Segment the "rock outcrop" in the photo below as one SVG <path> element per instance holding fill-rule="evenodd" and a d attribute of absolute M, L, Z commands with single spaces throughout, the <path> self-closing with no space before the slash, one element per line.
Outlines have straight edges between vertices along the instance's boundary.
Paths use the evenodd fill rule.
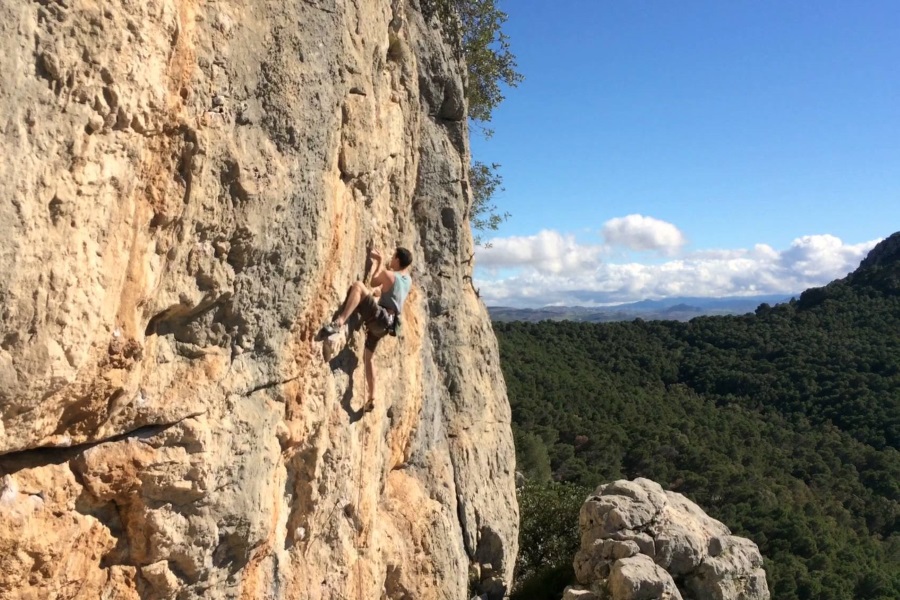
<path fill-rule="evenodd" d="M 232 0 L 1 0 L 0 10 L 0 300 L 0 598 L 375 598 L 458 599 L 482 592 L 498 598 L 509 585 L 517 546 L 517 511 L 509 407 L 488 316 L 471 283 L 472 238 L 468 229 L 468 136 L 463 95 L 464 68 L 419 0 L 289 0 L 249 3 Z M 405 309 L 402 338 L 383 340 L 377 354 L 376 410 L 363 413 L 362 331 L 331 355 L 325 352 L 316 332 L 338 307 L 349 284 L 362 273 L 370 244 L 389 252 L 396 243 L 414 251 L 414 287 Z"/>
<path fill-rule="evenodd" d="M 680 494 L 665 490 L 653 481 L 639 478 L 633 481 L 624 480 L 600 486 L 582 507 L 579 519 L 582 534 L 581 547 L 574 561 L 576 577 L 581 586 L 567 588 L 564 600 L 675 600 L 768 600 L 769 593 L 758 547 L 751 540 L 733 536 L 726 526 L 705 514 L 699 507 Z"/>

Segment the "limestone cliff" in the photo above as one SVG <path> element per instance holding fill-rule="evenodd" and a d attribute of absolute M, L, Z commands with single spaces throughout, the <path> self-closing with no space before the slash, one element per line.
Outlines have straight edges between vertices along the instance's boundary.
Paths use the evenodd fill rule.
<path fill-rule="evenodd" d="M 487 314 L 471 284 L 467 130 L 460 61 L 442 39 L 439 26 L 415 0 L 288 0 L 248 3 L 231 0 L 0 0 L 0 422 L 0 598 L 465 598 L 472 591 L 500 595 L 512 576 L 518 523 L 509 407 Z M 338 306 L 349 283 L 362 275 L 368 244 L 390 252 L 396 243 L 414 250 L 414 281 L 401 338 L 388 338 L 378 347 L 376 409 L 363 414 L 362 332 L 353 333 L 346 348 L 328 357 L 315 334 Z"/>

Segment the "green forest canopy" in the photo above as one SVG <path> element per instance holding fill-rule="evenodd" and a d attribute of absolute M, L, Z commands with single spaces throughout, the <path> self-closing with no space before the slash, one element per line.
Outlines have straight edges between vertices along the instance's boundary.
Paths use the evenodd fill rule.
<path fill-rule="evenodd" d="M 738 534 L 752 538 L 761 548 L 773 599 L 900 599 L 900 329 L 900 234 L 895 234 L 873 251 L 858 271 L 825 287 L 812 289 L 789 303 L 772 307 L 762 304 L 755 313 L 737 317 L 699 317 L 687 323 L 663 321 L 594 324 L 566 322 L 494 323 L 512 410 L 519 468 L 531 482 L 523 491 L 522 555 L 519 566 L 520 588 L 543 571 L 557 578 L 579 543 L 571 523 L 586 491 L 605 481 L 645 476 L 691 499 Z M 572 514 L 559 526 L 548 526 L 528 511 L 529 495 L 542 495 L 540 505 L 552 501 Z M 560 546 L 567 546 L 571 553 L 560 559 Z"/>

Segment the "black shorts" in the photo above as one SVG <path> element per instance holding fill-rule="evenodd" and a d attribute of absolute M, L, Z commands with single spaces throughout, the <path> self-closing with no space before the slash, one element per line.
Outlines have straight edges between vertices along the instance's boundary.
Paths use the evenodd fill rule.
<path fill-rule="evenodd" d="M 393 324 L 393 315 L 386 309 L 378 303 L 376 298 L 372 295 L 367 295 L 361 300 L 357 310 L 361 317 L 365 325 L 367 333 L 366 335 L 365 346 L 369 351 L 374 352 L 380 340 L 387 335 Z"/>

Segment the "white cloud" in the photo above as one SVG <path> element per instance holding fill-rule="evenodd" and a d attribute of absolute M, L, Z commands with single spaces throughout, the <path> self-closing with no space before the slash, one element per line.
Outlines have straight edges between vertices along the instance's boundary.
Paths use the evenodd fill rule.
<path fill-rule="evenodd" d="M 594 269 L 599 263 L 602 247 L 598 245 L 582 245 L 577 243 L 573 235 L 564 235 L 552 230 L 544 230 L 533 236 L 500 238 L 491 240 L 489 248 L 478 248 L 478 264 L 483 267 L 491 268 L 518 267 L 530 267 L 540 273 L 561 273 L 587 269 Z"/>
<path fill-rule="evenodd" d="M 789 249 L 781 254 L 781 263 L 788 270 L 802 275 L 809 278 L 817 278 L 826 277 L 830 274 L 843 269 L 849 264 L 853 264 L 853 269 L 862 260 L 874 244 L 870 242 L 854 245 L 845 245 L 838 237 L 827 235 L 804 236 L 795 240 Z"/>
<path fill-rule="evenodd" d="M 633 250 L 642 251 L 649 250 L 671 255 L 676 253 L 685 245 L 687 240 L 682 232 L 673 224 L 650 217 L 637 214 L 632 214 L 624 217 L 614 218 L 604 223 L 601 232 L 606 243 L 611 246 L 622 246 Z"/>
<path fill-rule="evenodd" d="M 577 244 L 572 237 L 546 230 L 534 237 L 495 239 L 493 249 L 478 251 L 476 282 L 487 305 L 526 306 L 542 306 L 550 304 L 579 305 L 595 305 L 674 296 L 715 297 L 772 294 L 795 295 L 810 287 L 821 286 L 854 270 L 866 255 L 880 240 L 848 245 L 833 235 L 804 236 L 793 241 L 787 249 L 779 251 L 765 244 L 757 244 L 752 249 L 698 251 L 659 264 L 623 263 L 602 263 L 603 247 Z M 503 266 L 506 270 L 502 277 L 495 267 Z M 492 270 L 484 271 L 485 261 Z"/>

